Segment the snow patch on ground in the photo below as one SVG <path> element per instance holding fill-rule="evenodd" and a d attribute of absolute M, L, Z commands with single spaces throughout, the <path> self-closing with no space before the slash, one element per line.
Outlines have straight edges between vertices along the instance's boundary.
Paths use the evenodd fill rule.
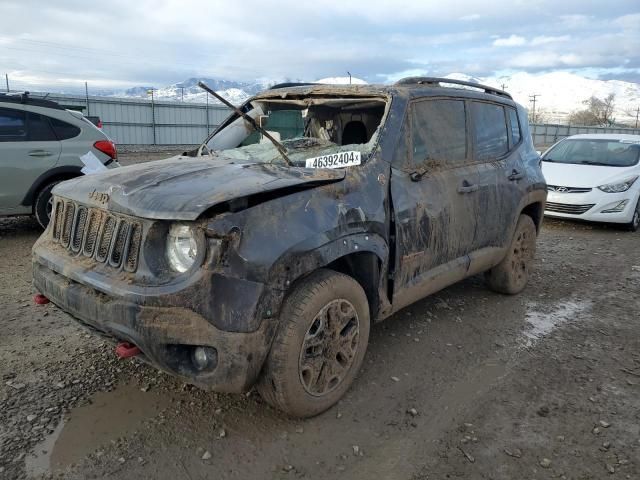
<path fill-rule="evenodd" d="M 545 308 L 543 312 L 540 308 L 542 306 L 535 302 L 530 302 L 527 305 L 526 318 L 527 325 L 523 334 L 525 347 L 530 347 L 537 341 L 552 333 L 558 327 L 566 323 L 578 321 L 591 307 L 591 302 L 587 301 L 567 300 L 568 301 L 559 302 L 552 306 L 551 310 Z"/>

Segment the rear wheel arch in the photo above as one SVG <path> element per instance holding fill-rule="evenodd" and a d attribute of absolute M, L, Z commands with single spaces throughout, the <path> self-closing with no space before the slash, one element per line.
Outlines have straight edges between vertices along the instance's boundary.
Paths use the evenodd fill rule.
<path fill-rule="evenodd" d="M 522 209 L 521 214 L 529 216 L 533 221 L 536 227 L 536 230 L 539 234 L 541 226 L 544 211 L 542 202 L 534 202 L 527 205 Z"/>
<path fill-rule="evenodd" d="M 57 167 L 47 171 L 38 177 L 27 192 L 21 203 L 24 206 L 33 206 L 38 195 L 42 190 L 44 188 L 51 183 L 72 179 L 82 175 L 81 168 L 73 166 L 66 166 L 62 167 Z"/>

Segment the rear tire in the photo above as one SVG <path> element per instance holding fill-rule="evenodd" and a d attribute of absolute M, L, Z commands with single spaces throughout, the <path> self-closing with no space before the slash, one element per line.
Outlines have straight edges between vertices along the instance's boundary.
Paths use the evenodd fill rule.
<path fill-rule="evenodd" d="M 38 222 L 43 229 L 46 229 L 50 219 L 53 204 L 51 190 L 61 181 L 55 181 L 45 185 L 38 194 L 34 203 L 34 214 Z"/>
<path fill-rule="evenodd" d="M 500 263 L 485 273 L 485 277 L 489 288 L 497 292 L 512 295 L 521 292 L 525 287 L 528 281 L 532 262 L 535 254 L 537 233 L 535 225 L 532 219 L 527 215 L 520 215 L 513 238 L 506 255 Z"/>
<path fill-rule="evenodd" d="M 300 281 L 286 297 L 280 315 L 280 325 L 257 386 L 258 391 L 267 403 L 295 417 L 309 417 L 319 414 L 334 405 L 345 393 L 353 382 L 362 364 L 367 347 L 370 327 L 369 308 L 364 290 L 352 277 L 322 268 Z"/>

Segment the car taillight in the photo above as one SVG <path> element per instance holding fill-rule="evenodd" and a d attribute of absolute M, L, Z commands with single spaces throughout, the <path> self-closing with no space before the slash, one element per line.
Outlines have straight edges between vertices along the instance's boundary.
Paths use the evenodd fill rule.
<path fill-rule="evenodd" d="M 117 150 L 115 145 L 112 141 L 106 140 L 101 140 L 94 143 L 94 148 L 109 156 L 112 159 L 117 159 Z"/>

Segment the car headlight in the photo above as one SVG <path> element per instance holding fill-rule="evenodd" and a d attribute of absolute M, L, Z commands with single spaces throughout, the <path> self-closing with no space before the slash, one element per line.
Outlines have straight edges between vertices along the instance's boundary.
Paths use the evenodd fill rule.
<path fill-rule="evenodd" d="M 638 178 L 638 175 L 622 182 L 611 184 L 602 185 L 597 187 L 599 189 L 604 192 L 609 193 L 618 193 L 626 191 L 631 187 Z"/>
<path fill-rule="evenodd" d="M 192 228 L 185 225 L 172 225 L 169 231 L 166 247 L 166 255 L 170 268 L 177 272 L 182 273 L 190 269 L 198 256 L 198 243 L 196 237 Z"/>

